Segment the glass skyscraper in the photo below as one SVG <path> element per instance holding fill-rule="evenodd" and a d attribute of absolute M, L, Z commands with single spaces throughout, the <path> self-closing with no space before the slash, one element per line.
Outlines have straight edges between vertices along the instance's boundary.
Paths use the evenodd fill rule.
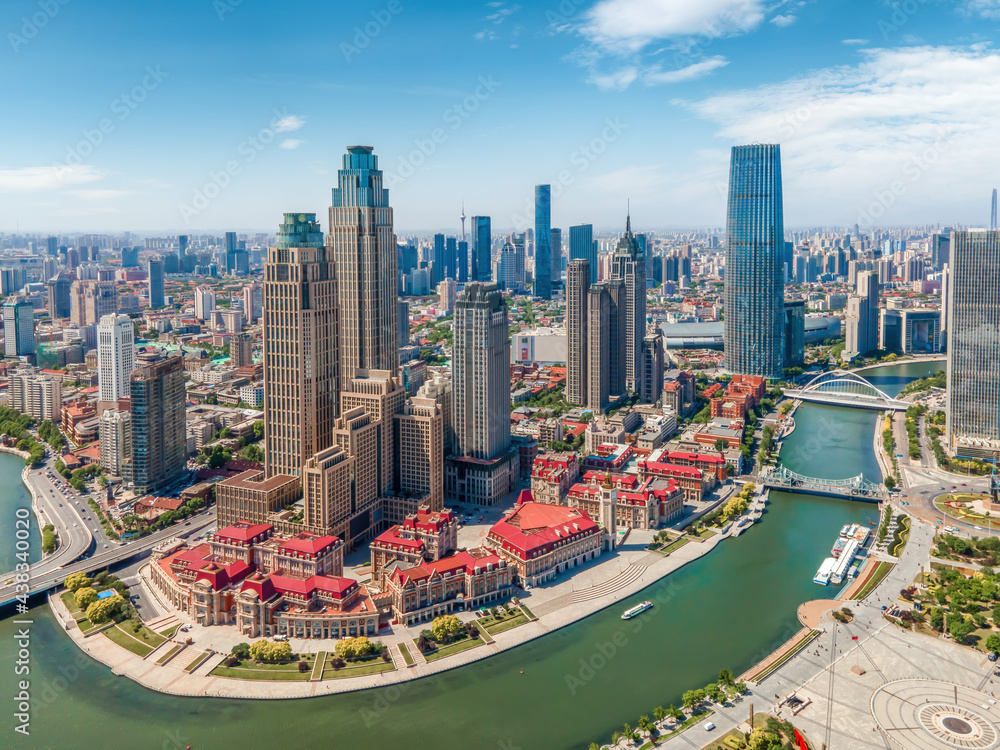
<path fill-rule="evenodd" d="M 591 285 L 597 282 L 597 255 L 593 237 L 593 227 L 590 223 L 581 225 L 571 226 L 569 232 L 569 261 L 576 260 L 588 260 Z"/>
<path fill-rule="evenodd" d="M 725 283 L 725 320 L 724 337 L 726 366 L 732 373 L 779 378 L 783 375 L 784 347 L 784 259 L 783 214 L 780 153 L 779 145 L 756 144 L 732 148 L 727 219 L 727 237 Z"/>
<path fill-rule="evenodd" d="M 159 255 L 149 259 L 147 265 L 147 273 L 149 306 L 152 310 L 161 308 L 165 305 L 164 290 L 164 260 Z"/>
<path fill-rule="evenodd" d="M 551 252 L 551 185 L 538 185 L 535 189 L 535 257 L 534 296 L 544 299 L 551 299 L 552 293 Z"/>
<path fill-rule="evenodd" d="M 492 258 L 491 245 L 492 240 L 491 227 L 491 220 L 489 216 L 474 216 L 472 220 L 471 228 L 472 232 L 472 248 L 470 281 L 490 282 L 492 275 L 491 262 Z"/>

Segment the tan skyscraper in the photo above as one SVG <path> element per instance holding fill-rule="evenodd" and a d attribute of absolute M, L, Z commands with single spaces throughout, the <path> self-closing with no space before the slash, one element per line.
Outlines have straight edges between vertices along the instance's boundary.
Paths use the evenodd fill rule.
<path fill-rule="evenodd" d="M 264 314 L 263 337 L 264 359 L 265 463 L 268 478 L 280 474 L 300 476 L 303 467 L 312 456 L 333 445 L 333 428 L 339 412 L 338 315 L 335 268 L 323 241 L 323 236 L 314 214 L 285 214 L 283 224 L 279 227 L 277 247 L 269 248 L 264 270 Z"/>
<path fill-rule="evenodd" d="M 71 310 L 70 318 L 72 323 L 78 326 L 97 325 L 105 315 L 115 315 L 118 311 L 118 302 L 117 287 L 114 281 L 79 280 L 72 283 L 70 292 Z"/>
<path fill-rule="evenodd" d="M 567 310 L 566 314 L 567 338 L 567 377 L 566 398 L 571 404 L 587 404 L 587 383 L 588 361 L 587 351 L 588 335 L 588 301 L 590 285 L 590 265 L 587 259 L 574 259 L 567 264 L 566 293 Z"/>
<path fill-rule="evenodd" d="M 397 249 L 388 190 L 383 188 L 383 176 L 372 148 L 367 146 L 351 146 L 344 157 L 329 213 L 329 231 L 327 242 L 337 269 L 340 313 L 340 360 L 341 382 L 346 383 L 356 368 L 396 372 L 398 361 Z"/>
<path fill-rule="evenodd" d="M 444 491 L 443 420 L 441 408 L 433 398 L 415 397 L 406 405 L 403 412 L 394 416 L 394 440 L 398 448 L 399 459 L 395 465 L 395 483 L 401 493 L 421 495 L 429 498 L 430 511 L 443 509 Z"/>
<path fill-rule="evenodd" d="M 378 493 L 388 492 L 393 486 L 393 470 L 392 466 L 394 458 L 392 417 L 403 410 L 407 393 L 396 381 L 391 372 L 356 369 L 353 377 L 344 382 L 341 394 L 341 413 L 346 414 L 352 410 L 360 407 L 366 412 L 377 429 L 379 436 L 378 441 L 380 448 L 374 459 L 371 469 L 378 478 Z M 368 470 L 367 466 L 363 467 L 359 466 L 359 471 Z"/>

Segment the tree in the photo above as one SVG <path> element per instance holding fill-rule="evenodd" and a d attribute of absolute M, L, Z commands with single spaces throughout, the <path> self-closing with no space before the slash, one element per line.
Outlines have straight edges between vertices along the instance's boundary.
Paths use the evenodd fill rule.
<path fill-rule="evenodd" d="M 713 702 L 721 703 L 724 698 L 724 694 L 716 683 L 709 683 L 704 690 L 705 695 Z"/>
<path fill-rule="evenodd" d="M 120 608 L 124 601 L 119 595 L 96 600 L 87 607 L 86 612 L 87 619 L 94 624 L 101 624 L 116 617 L 120 613 Z"/>
<path fill-rule="evenodd" d="M 720 672 L 718 678 L 718 682 L 723 685 L 730 686 L 734 685 L 734 677 L 732 673 L 729 669 L 723 668 Z"/>
<path fill-rule="evenodd" d="M 985 647 L 989 652 L 1000 653 L 1000 634 L 992 633 L 985 639 Z"/>
<path fill-rule="evenodd" d="M 68 575 L 64 582 L 64 586 L 69 590 L 74 592 L 80 588 L 89 586 L 91 585 L 91 581 L 84 572 L 79 572 Z"/>
<path fill-rule="evenodd" d="M 90 604 L 98 600 L 98 593 L 91 587 L 88 586 L 77 589 L 74 596 L 77 606 L 82 610 L 86 611 Z"/>
<path fill-rule="evenodd" d="M 464 627 L 459 619 L 453 615 L 445 615 L 437 617 L 432 623 L 431 628 L 435 642 L 446 642 L 456 635 L 464 630 Z"/>
<path fill-rule="evenodd" d="M 682 703 L 687 710 L 691 710 L 696 705 L 700 702 L 696 690 L 688 690 L 683 693 L 682 698 Z"/>
<path fill-rule="evenodd" d="M 721 454 L 724 453 L 728 445 L 727 441 L 721 438 L 720 438 L 715 441 L 714 446 L 715 450 Z"/>
<path fill-rule="evenodd" d="M 883 483 L 886 488 L 891 491 L 897 486 L 896 479 L 891 475 L 885 478 Z"/>
<path fill-rule="evenodd" d="M 350 659 L 372 655 L 379 652 L 381 649 L 379 645 L 371 641 L 365 636 L 351 637 L 340 640 L 335 646 L 334 650 L 336 655 L 346 659 Z"/>
<path fill-rule="evenodd" d="M 234 645 L 231 651 L 232 655 L 241 660 L 248 659 L 250 658 L 250 644 L 244 642 Z"/>
<path fill-rule="evenodd" d="M 971 619 L 966 619 L 960 615 L 954 616 L 949 621 L 949 631 L 953 638 L 959 643 L 963 643 L 968 636 L 976 629 L 975 622 Z"/>
<path fill-rule="evenodd" d="M 658 722 L 663 720 L 667 716 L 665 709 L 661 706 L 656 706 L 653 711 L 654 720 Z"/>
<path fill-rule="evenodd" d="M 772 748 L 781 748 L 782 744 L 778 736 L 767 731 L 761 727 L 754 729 L 749 738 L 746 746 L 746 750 L 772 750 Z"/>
<path fill-rule="evenodd" d="M 250 655 L 255 661 L 262 662 L 281 662 L 288 661 L 291 657 L 291 646 L 287 641 L 283 642 L 272 643 L 265 640 L 260 640 L 253 643 L 250 647 Z"/>

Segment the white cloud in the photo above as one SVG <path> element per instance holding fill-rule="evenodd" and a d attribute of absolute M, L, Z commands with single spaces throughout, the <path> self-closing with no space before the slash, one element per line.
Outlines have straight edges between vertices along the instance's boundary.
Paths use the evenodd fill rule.
<path fill-rule="evenodd" d="M 586 21 L 582 31 L 587 38 L 606 47 L 636 51 L 655 39 L 688 36 L 715 38 L 742 34 L 758 26 L 765 17 L 765 2 L 761 0 L 701 0 L 694 2 L 687 0 L 600 0 L 586 15 Z"/>
<path fill-rule="evenodd" d="M 50 167 L 31 167 L 16 169 L 0 169 L 0 191 L 28 191 L 56 189 L 78 184 L 96 181 L 101 179 L 108 173 L 87 165 L 69 166 L 56 164 Z"/>
<path fill-rule="evenodd" d="M 709 74 L 713 71 L 729 64 L 727 59 L 722 56 L 716 56 L 677 70 L 663 71 L 652 69 L 643 75 L 643 81 L 646 85 L 669 84 L 697 79 Z"/>
<path fill-rule="evenodd" d="M 71 195 L 79 200 L 92 201 L 102 201 L 115 199 L 129 195 L 131 191 L 108 189 L 80 189 L 67 191 Z"/>
<path fill-rule="evenodd" d="M 793 24 L 797 21 L 797 17 L 789 14 L 785 15 L 779 14 L 770 19 L 770 23 L 774 24 L 780 28 L 784 28 Z"/>
<path fill-rule="evenodd" d="M 277 132 L 290 132 L 298 130 L 304 126 L 305 122 L 305 118 L 297 115 L 288 115 L 276 121 L 272 128 Z"/>
<path fill-rule="evenodd" d="M 863 46 L 869 44 L 869 40 L 860 38 L 842 39 L 842 44 L 850 46 Z"/>
<path fill-rule="evenodd" d="M 491 41 L 496 39 L 496 35 L 494 31 L 490 30 L 483 30 L 474 34 L 474 38 L 479 41 Z"/>
<path fill-rule="evenodd" d="M 965 0 L 961 4 L 961 9 L 964 14 L 972 16 L 977 16 L 988 19 L 995 20 L 1000 19 L 1000 0 Z"/>
<path fill-rule="evenodd" d="M 486 16 L 486 20 L 498 25 L 504 22 L 508 16 L 512 15 L 520 10 L 521 5 L 515 5 L 511 7 L 504 7 L 502 3 L 492 4 L 489 6 L 497 8 L 496 12 Z"/>
<path fill-rule="evenodd" d="M 292 150 L 297 148 L 301 145 L 305 143 L 305 141 L 300 139 L 286 139 L 280 143 L 279 148 Z"/>
<path fill-rule="evenodd" d="M 923 47 L 865 50 L 861 64 L 819 70 L 775 84 L 723 94 L 688 104 L 698 115 L 718 125 L 718 135 L 729 143 L 780 142 L 783 150 L 787 224 L 796 225 L 797 214 L 804 220 L 833 222 L 841 211 L 852 224 L 856 211 L 872 202 L 874 194 L 897 182 L 904 188 L 885 212 L 884 223 L 924 222 L 929 215 L 943 221 L 963 217 L 995 180 L 995 164 L 1000 162 L 1000 146 L 995 137 L 995 124 L 1000 118 L 1000 52 L 980 47 Z"/>
<path fill-rule="evenodd" d="M 614 73 L 603 75 L 592 73 L 588 80 L 602 90 L 613 90 L 620 91 L 625 89 L 638 78 L 638 69 L 634 67 L 626 67 Z"/>

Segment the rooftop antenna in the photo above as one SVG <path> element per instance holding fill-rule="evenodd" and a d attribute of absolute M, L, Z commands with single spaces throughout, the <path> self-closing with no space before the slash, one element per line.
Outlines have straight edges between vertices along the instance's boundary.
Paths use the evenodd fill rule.
<path fill-rule="evenodd" d="M 462 212 L 460 217 L 462 226 L 462 241 L 464 242 L 466 241 L 465 222 L 467 217 L 466 216 L 464 206 L 464 198 L 462 204 Z"/>

